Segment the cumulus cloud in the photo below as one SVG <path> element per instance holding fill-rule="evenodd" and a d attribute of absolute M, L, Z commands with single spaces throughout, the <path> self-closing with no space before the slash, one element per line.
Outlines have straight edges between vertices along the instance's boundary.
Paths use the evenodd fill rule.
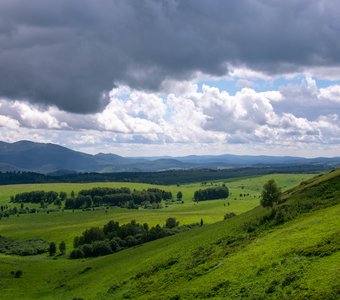
<path fill-rule="evenodd" d="M 19 125 L 23 127 L 45 129 L 58 129 L 65 128 L 69 125 L 62 121 L 58 121 L 54 114 L 54 113 L 58 111 L 55 107 L 44 108 L 40 108 L 30 104 L 17 101 L 10 101 L 10 102 L 0 99 L 0 117 L 9 119 L 11 118 L 15 120 L 16 126 L 14 127 L 19 127 Z"/>
<path fill-rule="evenodd" d="M 282 95 L 282 101 L 277 101 L 273 104 L 276 111 L 283 112 L 289 112 L 298 117 L 303 117 L 312 120 L 316 120 L 319 116 L 333 114 L 340 115 L 340 85 L 332 85 L 326 88 L 318 88 L 314 79 L 307 77 L 304 81 L 299 84 L 290 84 L 282 87 L 280 91 Z"/>
<path fill-rule="evenodd" d="M 201 151 L 207 147 L 218 149 L 231 147 L 240 153 L 239 145 L 243 145 L 244 149 L 251 147 L 259 149 L 275 147 L 280 150 L 284 147 L 291 149 L 303 149 L 311 145 L 315 151 L 321 147 L 333 148 L 340 144 L 340 92 L 339 85 L 334 84 L 327 87 L 318 88 L 317 83 L 313 78 L 307 76 L 302 82 L 287 85 L 278 90 L 257 91 L 251 88 L 244 88 L 233 95 L 216 87 L 204 83 L 200 88 L 198 83 L 167 81 L 168 88 L 173 87 L 174 93 L 140 91 L 126 86 L 115 88 L 107 94 L 109 103 L 102 112 L 87 115 L 64 112 L 54 106 L 39 106 L 24 102 L 0 100 L 0 140 L 11 141 L 22 139 L 54 142 L 81 150 L 110 152 L 116 150 L 119 144 L 129 153 L 132 149 L 149 149 L 147 145 L 156 145 L 165 151 L 167 146 L 174 151 L 175 144 L 178 150 L 192 148 L 192 152 Z"/>
<path fill-rule="evenodd" d="M 1 0 L 0 5 L 0 96 L 12 100 L 16 99 L 56 106 L 60 109 L 75 113 L 90 113 L 102 111 L 110 101 L 108 93 L 112 88 L 124 85 L 141 90 L 158 90 L 166 80 L 188 80 L 198 72 L 217 76 L 228 73 L 228 65 L 252 70 L 248 77 L 261 73 L 265 79 L 270 74 L 279 74 L 317 68 L 321 73 L 328 68 L 339 68 L 340 62 L 339 18 L 340 2 L 335 0 L 308 0 L 275 2 L 258 0 L 245 1 L 199 0 L 184 1 L 126 0 L 73 0 L 32 0 L 28 2 L 23 0 Z M 233 74 L 239 77 L 242 72 L 236 69 Z"/>

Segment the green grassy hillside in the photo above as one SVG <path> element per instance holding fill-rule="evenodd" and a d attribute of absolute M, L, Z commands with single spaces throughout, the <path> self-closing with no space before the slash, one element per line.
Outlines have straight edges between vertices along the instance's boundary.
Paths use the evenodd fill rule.
<path fill-rule="evenodd" d="M 80 189 L 87 189 L 98 186 L 105 187 L 117 187 L 126 186 L 130 188 L 140 190 L 155 187 L 170 191 L 175 196 L 178 191 L 182 191 L 184 203 L 165 206 L 161 209 L 146 209 L 134 210 L 115 207 L 111 207 L 106 214 L 105 210 L 88 211 L 76 210 L 73 213 L 70 209 L 63 212 L 43 213 L 12 216 L 8 219 L 4 218 L 0 221 L 0 234 L 13 239 L 41 238 L 59 243 L 63 240 L 67 243 L 68 250 L 72 246 L 73 238 L 92 226 L 101 226 L 113 219 L 122 223 L 127 223 L 133 219 L 141 223 L 146 222 L 150 225 L 163 224 L 168 217 L 176 217 L 180 224 L 187 224 L 199 222 L 202 217 L 206 225 L 223 220 L 225 213 L 233 212 L 238 215 L 259 205 L 259 197 L 263 184 L 270 178 L 274 178 L 283 189 L 289 188 L 316 175 L 310 174 L 275 174 L 228 181 L 208 182 L 206 186 L 227 184 L 230 191 L 230 196 L 226 201 L 220 200 L 207 201 L 196 204 L 192 200 L 195 191 L 201 188 L 206 188 L 199 183 L 179 186 L 159 186 L 136 183 L 96 183 L 74 184 L 34 184 L 1 186 L 0 191 L 0 205 L 19 206 L 15 203 L 9 203 L 10 196 L 26 191 L 43 190 L 66 191 L 69 195 L 73 190 L 76 194 Z M 28 206 L 38 207 L 40 204 L 24 204 Z M 240 198 L 240 194 L 245 195 Z"/>
<path fill-rule="evenodd" d="M 46 254 L 27 257 L 0 255 L 0 275 L 1 299 L 70 299 L 74 298 L 93 299 L 201 299 L 205 298 L 224 299 L 337 299 L 340 289 L 338 278 L 340 278 L 340 169 L 331 173 L 307 180 L 298 187 L 288 190 L 284 195 L 285 201 L 273 209 L 258 207 L 230 219 L 201 227 L 170 237 L 151 242 L 110 255 L 97 258 L 78 260 L 71 260 L 64 256 L 50 258 Z M 62 220 L 54 226 L 44 228 L 46 220 L 37 221 L 36 229 L 32 230 L 28 225 L 33 222 L 23 222 L 15 231 L 15 218 L 11 218 L 1 225 L 1 234 L 5 232 L 14 237 L 24 237 L 25 226 L 27 227 L 26 236 L 33 237 L 37 234 L 44 234 L 56 237 L 67 228 L 75 227 L 74 233 L 81 229 L 75 224 L 62 224 Z M 15 278 L 10 273 L 19 269 L 23 271 L 22 278 Z M 107 220 L 98 216 L 96 223 L 103 225 Z M 243 191 L 247 188 L 238 183 L 237 188 Z M 260 191 L 262 185 L 255 184 Z"/>

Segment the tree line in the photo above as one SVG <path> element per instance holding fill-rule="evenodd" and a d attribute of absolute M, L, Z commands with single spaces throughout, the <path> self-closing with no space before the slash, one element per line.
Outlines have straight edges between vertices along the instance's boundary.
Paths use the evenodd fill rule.
<path fill-rule="evenodd" d="M 32 191 L 30 192 L 25 192 L 14 195 L 16 196 L 11 196 L 10 201 L 16 203 L 39 203 L 44 202 L 48 204 L 55 203 L 58 199 L 62 201 L 66 199 L 66 193 L 64 192 L 60 192 L 60 193 L 53 191 Z"/>
<path fill-rule="evenodd" d="M 11 197 L 10 201 L 14 203 L 40 203 L 42 208 L 53 203 L 61 207 L 64 200 L 65 200 L 64 209 L 81 209 L 106 205 L 113 206 L 117 206 L 131 208 L 137 208 L 142 205 L 149 207 L 152 204 L 159 204 L 151 207 L 160 207 L 159 203 L 163 200 L 171 200 L 173 196 L 171 192 L 166 191 L 156 188 L 150 188 L 146 190 L 139 191 L 135 190 L 132 191 L 126 187 L 117 188 L 99 187 L 79 191 L 77 197 L 73 191 L 69 198 L 66 192 L 62 192 L 58 193 L 54 191 L 36 191 L 19 193 Z"/>
<path fill-rule="evenodd" d="M 87 190 L 81 190 L 76 197 L 66 199 L 65 204 L 65 209 L 71 209 L 86 208 L 96 206 L 108 205 L 113 206 L 117 206 L 131 208 L 136 208 L 147 203 L 155 203 L 159 204 L 163 200 L 167 200 L 172 199 L 172 193 L 160 189 L 154 188 L 150 188 L 146 190 L 139 191 L 135 190 L 131 191 L 129 188 L 123 187 L 121 188 L 94 188 Z"/>
<path fill-rule="evenodd" d="M 283 165 L 267 167 L 244 167 L 229 169 L 202 169 L 180 170 L 171 170 L 159 172 L 128 172 L 106 173 L 85 173 L 65 174 L 58 176 L 45 175 L 32 172 L 0 172 L 0 185 L 10 184 L 31 183 L 74 183 L 97 182 L 139 182 L 155 184 L 164 184 L 166 185 L 218 180 L 229 178 L 235 178 L 269 174 L 280 173 L 319 173 L 324 170 L 328 170 L 332 167 L 321 164 L 319 165 Z"/>

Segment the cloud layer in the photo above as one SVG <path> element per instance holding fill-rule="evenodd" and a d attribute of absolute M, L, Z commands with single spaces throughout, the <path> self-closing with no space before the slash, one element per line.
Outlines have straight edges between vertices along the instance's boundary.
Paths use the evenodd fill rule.
<path fill-rule="evenodd" d="M 340 146 L 340 85 L 335 84 L 320 89 L 311 77 L 307 77 L 300 82 L 284 86 L 279 90 L 258 92 L 250 88 L 243 88 L 234 95 L 209 85 L 203 85 L 201 90 L 195 82 L 179 82 L 171 81 L 166 84 L 174 93 L 158 93 L 144 92 L 124 86 L 112 90 L 108 95 L 109 103 L 102 112 L 89 115 L 84 115 L 64 112 L 55 107 L 44 108 L 25 102 L 0 100 L 0 135 L 3 140 L 12 141 L 29 138 L 40 141 L 60 143 L 70 147 L 96 152 L 102 151 L 109 152 L 119 145 L 126 147 L 127 153 L 138 144 L 133 154 L 141 154 L 143 146 L 151 145 L 172 147 L 177 144 L 178 149 L 177 153 L 181 153 L 181 148 L 214 146 L 223 151 L 223 145 L 231 146 L 234 150 L 241 146 L 245 150 L 259 147 L 263 149 L 279 149 L 278 154 L 285 154 L 282 149 L 295 149 L 303 152 L 309 147 L 333 149 Z M 190 153 L 195 153 L 194 148 Z"/>
<path fill-rule="evenodd" d="M 48 106 L 55 106 L 62 110 L 74 113 L 91 113 L 103 111 L 102 121 L 98 122 L 92 120 L 96 126 L 127 132 L 133 131 L 143 126 L 154 134 L 161 132 L 168 138 L 179 139 L 171 134 L 165 134 L 172 129 L 156 118 L 165 111 L 158 105 L 157 117 L 149 115 L 156 98 L 151 101 L 140 101 L 141 94 L 130 100 L 130 105 L 118 102 L 113 105 L 108 93 L 114 87 L 126 86 L 149 96 L 146 91 L 157 91 L 164 86 L 164 82 L 171 79 L 188 80 L 198 72 L 218 76 L 226 74 L 229 66 L 240 66 L 267 74 L 280 74 L 300 71 L 313 68 L 327 74 L 324 70 L 332 67 L 337 75 L 340 64 L 340 19 L 338 15 L 340 3 L 335 0 L 266 1 L 260 0 L 237 1 L 205 0 L 180 1 L 130 0 L 54 0 L 50 1 L 38 0 L 1 0 L 0 8 L 0 97 L 11 100 L 22 100 Z M 222 102 L 226 102 L 227 95 L 218 94 L 213 103 L 200 103 L 188 96 L 177 117 L 183 119 L 186 109 L 193 109 L 192 135 L 201 135 L 200 131 L 226 127 L 218 120 L 211 121 L 209 113 L 217 109 Z M 226 115 L 232 120 L 236 118 L 246 132 L 250 132 L 254 122 L 267 125 L 272 100 L 258 94 L 246 107 L 238 107 L 232 100 L 227 103 L 238 111 Z M 47 126 L 60 129 L 72 125 L 57 118 L 57 111 L 53 113 L 37 117 L 34 127 Z M 116 116 L 122 123 L 107 120 L 104 114 L 108 110 L 114 114 L 115 105 L 120 105 L 129 113 Z M 20 124 L 29 121 L 35 111 L 29 110 L 26 116 L 20 111 Z M 326 99 L 337 97 L 338 89 L 325 91 Z M 178 108 L 177 99 L 169 97 L 169 105 L 175 112 Z M 289 88 L 281 93 L 283 98 L 294 95 L 294 90 Z M 239 95 L 241 103 L 249 96 L 250 91 L 246 90 Z M 234 138 L 235 130 L 231 124 L 229 140 Z M 210 90 L 202 92 L 203 102 L 209 93 L 216 93 Z M 312 95 L 316 101 L 323 101 L 322 90 L 319 96 Z M 256 112 L 255 105 L 265 110 L 265 114 Z M 252 114 L 254 121 L 245 119 Z M 321 122 L 315 114 L 314 122 Z"/>

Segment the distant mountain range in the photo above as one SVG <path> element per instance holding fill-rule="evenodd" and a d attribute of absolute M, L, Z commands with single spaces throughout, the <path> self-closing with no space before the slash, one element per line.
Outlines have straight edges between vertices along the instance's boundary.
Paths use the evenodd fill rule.
<path fill-rule="evenodd" d="M 300 165 L 323 165 L 330 167 L 340 166 L 340 157 L 326 158 L 322 157 L 309 159 L 307 158 L 284 156 L 243 156 L 226 154 L 214 156 L 210 155 L 198 156 L 194 155 L 181 157 L 124 157 L 114 154 L 107 154 L 101 153 L 92 155 L 76 151 L 54 144 L 37 143 L 29 141 L 21 141 L 13 143 L 0 142 L 0 171 L 31 171 L 46 174 L 50 173 L 55 174 L 66 174 L 74 172 L 148 172 L 169 170 L 176 169 L 196 169 L 201 168 L 214 169 L 257 166 Z"/>

